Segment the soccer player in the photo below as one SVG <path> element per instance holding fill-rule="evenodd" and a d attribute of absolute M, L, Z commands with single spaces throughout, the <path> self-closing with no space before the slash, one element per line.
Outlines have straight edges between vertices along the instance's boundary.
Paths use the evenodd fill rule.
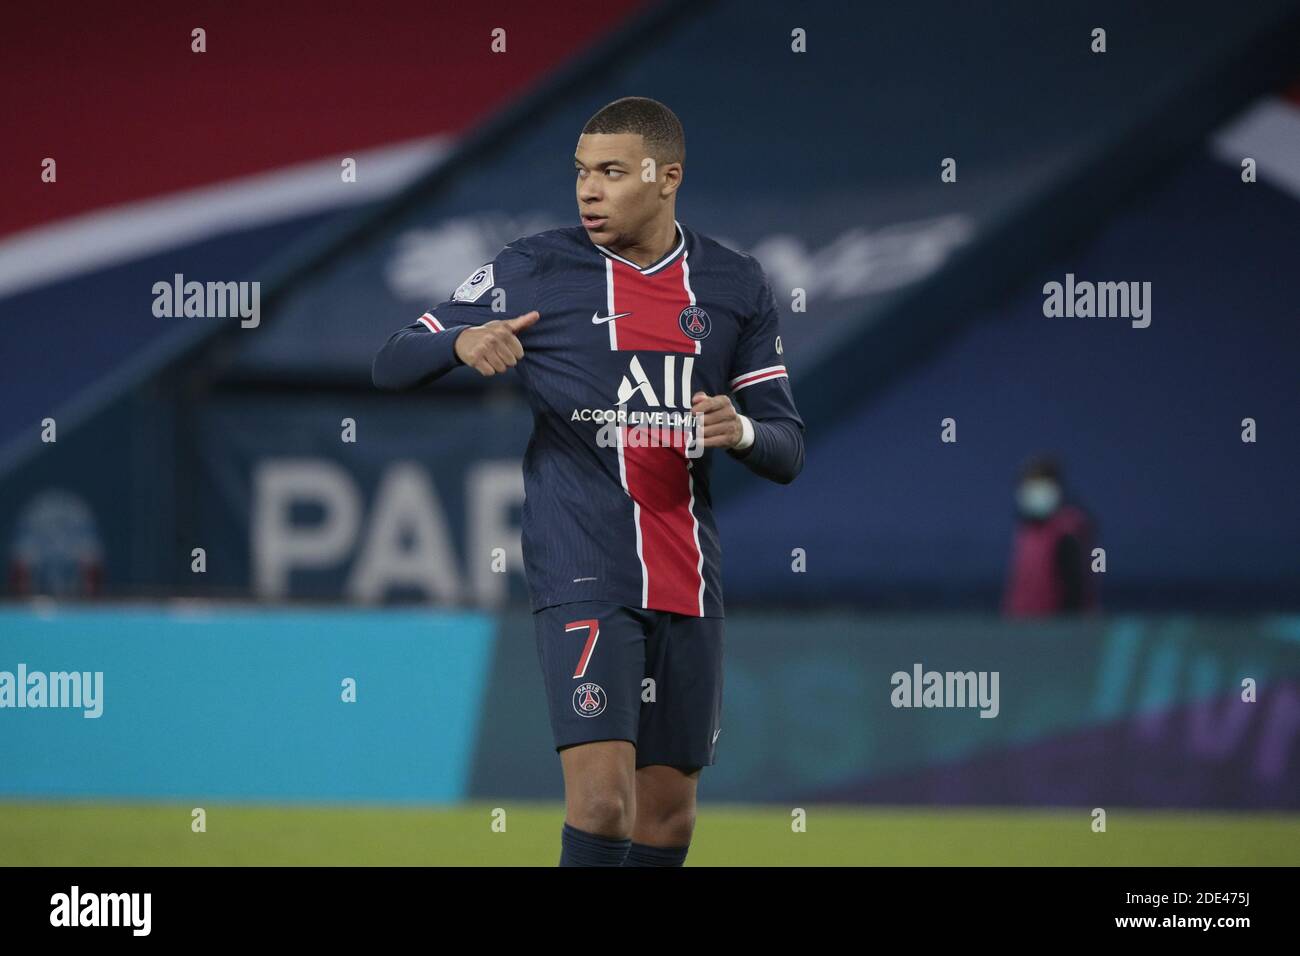
<path fill-rule="evenodd" d="M 566 800 L 560 865 L 681 866 L 693 835 L 699 770 L 714 763 L 722 704 L 723 603 L 720 546 L 710 494 L 711 449 L 721 449 L 763 478 L 788 485 L 804 465 L 804 430 L 786 373 L 775 298 L 760 263 L 678 223 L 674 205 L 683 178 L 684 134 L 676 114 L 654 99 L 627 96 L 600 109 L 583 128 L 574 157 L 580 225 L 518 238 L 470 275 L 447 300 L 392 336 L 374 358 L 373 381 L 389 390 L 422 388 L 462 364 L 488 377 L 515 369 L 533 412 L 534 427 L 523 461 L 522 547 L 554 742 L 562 763 Z"/>

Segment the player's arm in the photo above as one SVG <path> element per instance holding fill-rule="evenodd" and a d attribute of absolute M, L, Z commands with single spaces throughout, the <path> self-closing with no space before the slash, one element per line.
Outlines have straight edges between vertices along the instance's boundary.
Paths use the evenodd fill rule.
<path fill-rule="evenodd" d="M 784 485 L 792 482 L 802 470 L 805 450 L 804 425 L 795 405 L 780 341 L 779 312 L 770 284 L 758 262 L 751 257 L 755 284 L 759 292 L 753 316 L 742 332 L 734 354 L 729 382 L 730 404 L 737 408 L 738 440 L 724 446 L 728 454 L 762 477 Z"/>
<path fill-rule="evenodd" d="M 533 307 L 537 296 L 539 267 L 535 257 L 520 241 L 506 245 L 494 260 L 472 273 L 448 301 L 423 314 L 419 319 L 394 333 L 375 356 L 372 366 L 372 380 L 376 387 L 387 390 L 403 390 L 425 387 L 460 365 L 469 365 L 485 376 L 496 374 L 514 366 L 524 355 L 520 334 L 540 317 Z"/>

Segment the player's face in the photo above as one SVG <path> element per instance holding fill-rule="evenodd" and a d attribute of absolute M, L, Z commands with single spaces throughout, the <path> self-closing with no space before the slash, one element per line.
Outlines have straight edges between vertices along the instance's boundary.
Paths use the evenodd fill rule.
<path fill-rule="evenodd" d="M 642 136 L 638 134 L 585 134 L 580 136 L 575 154 L 576 192 L 581 219 L 593 242 L 616 249 L 636 242 L 650 230 L 651 224 L 661 209 L 661 182 L 643 180 L 642 171 L 646 156 Z"/>

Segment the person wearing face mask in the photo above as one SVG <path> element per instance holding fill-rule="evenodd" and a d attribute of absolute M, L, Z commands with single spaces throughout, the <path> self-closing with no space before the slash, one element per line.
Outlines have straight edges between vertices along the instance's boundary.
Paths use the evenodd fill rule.
<path fill-rule="evenodd" d="M 1004 616 L 1018 618 L 1063 615 L 1093 610 L 1098 606 L 1088 563 L 1091 552 L 1092 521 L 1078 505 L 1066 501 L 1060 466 L 1053 458 L 1035 455 L 1022 468 L 1016 492 L 1018 520 L 1014 538 L 1012 559 L 1002 604 Z"/>

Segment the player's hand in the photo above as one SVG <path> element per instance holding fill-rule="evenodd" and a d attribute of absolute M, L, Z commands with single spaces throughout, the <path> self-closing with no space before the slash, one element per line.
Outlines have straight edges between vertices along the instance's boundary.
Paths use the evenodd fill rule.
<path fill-rule="evenodd" d="M 732 448 L 743 438 L 743 431 L 738 414 L 728 396 L 710 396 L 701 390 L 693 393 L 691 410 L 697 417 L 698 433 L 701 437 L 703 447 Z"/>
<path fill-rule="evenodd" d="M 467 328 L 458 334 L 454 347 L 455 354 L 464 364 L 472 367 L 485 376 L 501 373 L 514 366 L 524 356 L 524 350 L 517 336 L 519 332 L 535 323 L 540 317 L 539 311 L 531 311 L 513 319 L 493 320 L 478 326 Z"/>

